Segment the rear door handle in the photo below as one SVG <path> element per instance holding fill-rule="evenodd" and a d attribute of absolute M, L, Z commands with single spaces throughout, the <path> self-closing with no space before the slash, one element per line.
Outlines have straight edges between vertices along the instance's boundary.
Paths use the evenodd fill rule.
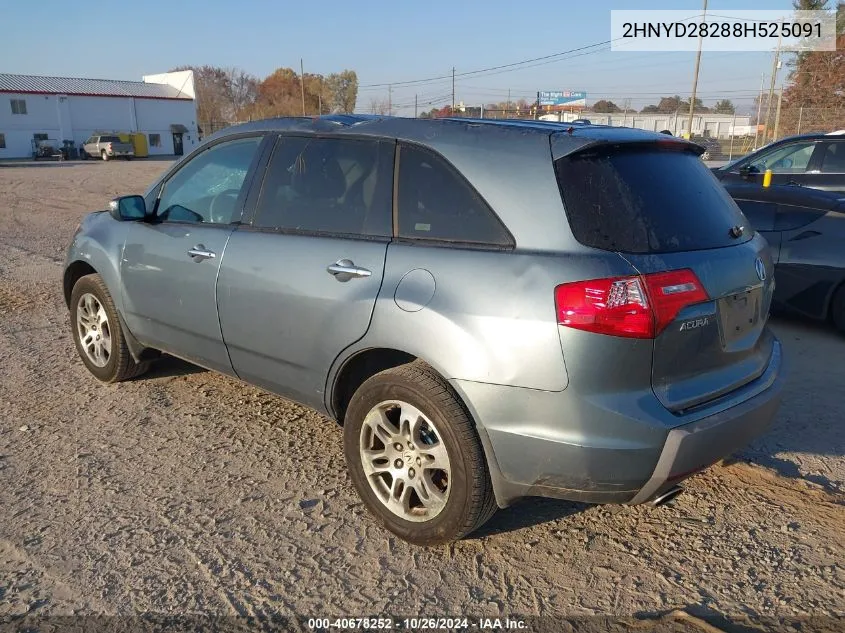
<path fill-rule="evenodd" d="M 212 259 L 216 258 L 216 254 L 212 251 L 207 249 L 203 244 L 199 244 L 187 251 L 188 256 L 192 258 L 196 262 L 200 262 L 206 259 Z"/>
<path fill-rule="evenodd" d="M 341 259 L 327 267 L 327 272 L 335 277 L 335 279 L 341 282 L 345 282 L 354 278 L 363 278 L 370 277 L 373 273 L 368 269 L 355 266 L 351 260 L 347 259 Z"/>

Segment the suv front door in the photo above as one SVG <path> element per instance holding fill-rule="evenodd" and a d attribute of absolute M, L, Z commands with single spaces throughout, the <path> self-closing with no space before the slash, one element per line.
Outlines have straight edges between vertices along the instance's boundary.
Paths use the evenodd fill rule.
<path fill-rule="evenodd" d="M 226 140 L 211 146 L 188 160 L 167 177 L 154 204 L 154 215 L 149 221 L 134 223 L 128 234 L 121 263 L 124 314 L 129 330 L 143 343 L 211 369 L 231 373 L 232 369 L 222 338 L 217 312 L 216 291 L 217 276 L 229 236 L 240 219 L 247 191 L 258 160 L 262 136 L 256 135 Z"/>
<path fill-rule="evenodd" d="M 231 236 L 220 272 L 217 291 L 221 329 L 235 371 L 240 378 L 315 408 L 323 409 L 325 384 L 331 364 L 343 350 L 366 334 L 381 284 L 387 245 L 392 235 L 391 212 L 394 142 L 368 139 L 282 136 L 277 142 L 269 162 L 250 226 L 240 226 Z"/>

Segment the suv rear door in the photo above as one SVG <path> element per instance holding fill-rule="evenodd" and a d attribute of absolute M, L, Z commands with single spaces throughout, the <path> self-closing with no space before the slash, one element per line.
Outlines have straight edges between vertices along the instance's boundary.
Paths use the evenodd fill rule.
<path fill-rule="evenodd" d="M 557 159 L 556 168 L 569 222 L 575 236 L 584 245 L 617 252 L 645 276 L 685 269 L 693 271 L 708 297 L 682 308 L 659 325 L 653 346 L 652 387 L 659 400 L 670 410 L 679 412 L 715 399 L 753 381 L 765 371 L 773 351 L 774 339 L 766 327 L 772 294 L 773 262 L 765 239 L 746 228 L 749 224 L 720 183 L 685 144 L 674 141 L 593 146 Z M 661 292 L 666 298 L 685 289 L 680 286 L 665 286 L 657 275 L 646 282 L 650 292 Z"/>
<path fill-rule="evenodd" d="M 230 238 L 218 280 L 217 297 L 222 333 L 235 371 L 242 379 L 311 406 L 322 408 L 325 383 L 330 366 L 342 350 L 366 334 L 382 280 L 386 250 L 392 234 L 391 214 L 394 141 L 289 135 L 278 137 L 260 189 L 249 204 L 256 208 L 250 224 L 239 227 Z"/>
<path fill-rule="evenodd" d="M 804 185 L 823 190 L 837 192 L 845 192 L 845 138 L 834 137 L 833 140 L 820 142 L 812 162 L 806 175 L 807 181 Z"/>

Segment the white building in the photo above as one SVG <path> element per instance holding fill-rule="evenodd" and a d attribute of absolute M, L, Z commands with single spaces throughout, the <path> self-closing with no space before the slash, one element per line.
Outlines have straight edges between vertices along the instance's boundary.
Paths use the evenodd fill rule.
<path fill-rule="evenodd" d="M 192 70 L 144 76 L 142 82 L 4 74 L 0 73 L 0 159 L 32 157 L 33 139 L 66 140 L 73 140 L 77 147 L 93 134 L 140 132 L 146 134 L 150 155 L 169 155 L 187 153 L 198 144 L 194 82 Z"/>
<path fill-rule="evenodd" d="M 609 114 L 584 111 L 575 113 L 565 112 L 543 115 L 539 118 L 543 120 L 568 122 L 578 119 L 588 119 L 594 124 L 630 127 L 658 132 L 669 129 L 676 137 L 686 133 L 689 121 L 688 112 L 656 113 L 621 112 Z M 754 135 L 754 127 L 751 123 L 751 117 L 746 115 L 706 113 L 694 113 L 692 127 L 694 136 L 709 136 L 715 138 L 727 138 L 731 136 Z"/>

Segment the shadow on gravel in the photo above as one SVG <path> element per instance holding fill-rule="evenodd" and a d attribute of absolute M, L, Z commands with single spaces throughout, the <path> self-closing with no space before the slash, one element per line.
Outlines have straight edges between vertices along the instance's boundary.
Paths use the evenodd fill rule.
<path fill-rule="evenodd" d="M 581 512 L 591 506 L 586 504 L 534 497 L 521 500 L 513 505 L 496 513 L 493 518 L 478 530 L 468 537 L 470 539 L 486 537 L 519 530 L 543 523 L 555 521 Z"/>
<path fill-rule="evenodd" d="M 830 324 L 778 313 L 770 322 L 783 343 L 786 371 L 786 379 L 781 407 L 771 429 L 763 436 L 739 453 L 737 457 L 771 468 L 784 477 L 805 479 L 821 486 L 833 493 L 845 492 L 842 481 L 833 480 L 821 472 L 803 472 L 798 463 L 790 459 L 791 455 L 845 457 L 845 421 L 831 409 L 839 409 L 845 381 L 845 337 Z"/>
<path fill-rule="evenodd" d="M 137 379 L 142 381 L 148 378 L 159 378 L 179 376 L 207 372 L 208 370 L 175 357 L 164 355 L 153 363 L 149 371 Z"/>
<path fill-rule="evenodd" d="M 810 616 L 774 617 L 760 614 L 746 607 L 744 615 L 728 616 L 702 604 L 693 604 L 680 609 L 656 612 L 646 611 L 634 614 L 634 619 L 642 625 L 637 628 L 647 631 L 658 631 L 709 633 L 761 633 L 761 631 L 800 631 L 804 633 L 832 633 L 841 631 L 845 620 L 838 616 Z M 647 628 L 646 622 L 653 628 Z"/>

